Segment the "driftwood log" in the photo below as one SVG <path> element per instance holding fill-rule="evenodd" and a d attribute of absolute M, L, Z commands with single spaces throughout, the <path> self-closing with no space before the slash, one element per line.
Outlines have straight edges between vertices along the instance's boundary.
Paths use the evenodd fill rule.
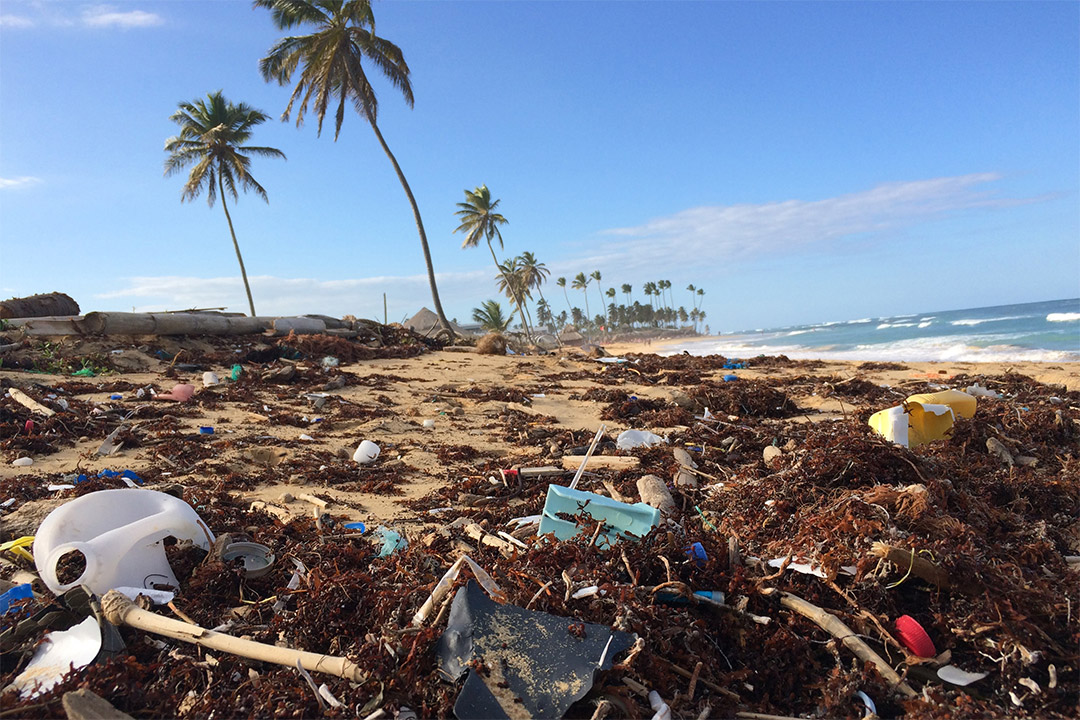
<path fill-rule="evenodd" d="M 115 590 L 109 590 L 102 599 L 101 606 L 106 619 L 114 625 L 126 625 L 138 629 L 259 661 L 294 667 L 300 663 L 305 670 L 330 674 L 356 682 L 363 682 L 367 675 L 353 662 L 345 658 L 280 647 L 243 639 L 206 629 L 196 625 L 164 617 L 137 607 L 129 598 Z"/>

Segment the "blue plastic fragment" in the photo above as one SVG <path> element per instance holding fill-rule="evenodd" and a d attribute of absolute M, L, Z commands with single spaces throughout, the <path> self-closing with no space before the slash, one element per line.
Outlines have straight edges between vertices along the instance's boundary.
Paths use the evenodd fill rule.
<path fill-rule="evenodd" d="M 733 374 L 728 374 L 723 376 L 723 381 L 728 382 L 735 381 L 739 379 L 737 375 Z"/>
<path fill-rule="evenodd" d="M 143 480 L 131 470 L 115 471 L 104 469 L 99 472 L 97 477 L 116 478 L 127 478 L 139 484 L 143 484 Z M 86 476 L 80 476 L 80 478 L 75 481 L 76 484 L 86 479 Z"/>
<path fill-rule="evenodd" d="M 685 548 L 687 556 L 693 559 L 698 568 L 703 567 L 708 560 L 708 557 L 703 545 L 699 542 L 695 542 Z"/>
<path fill-rule="evenodd" d="M 6 592 L 0 595 L 0 615 L 6 615 L 11 609 L 12 604 L 20 600 L 33 598 L 33 591 L 31 583 L 25 583 L 13 587 Z"/>
<path fill-rule="evenodd" d="M 386 557 L 400 550 L 405 549 L 408 545 L 408 541 L 397 532 L 381 526 L 375 531 L 375 535 L 382 540 L 382 545 L 377 557 Z"/>
<path fill-rule="evenodd" d="M 344 528 L 350 530 L 355 530 L 363 534 L 366 530 L 364 523 L 360 522 L 350 522 L 343 525 Z"/>

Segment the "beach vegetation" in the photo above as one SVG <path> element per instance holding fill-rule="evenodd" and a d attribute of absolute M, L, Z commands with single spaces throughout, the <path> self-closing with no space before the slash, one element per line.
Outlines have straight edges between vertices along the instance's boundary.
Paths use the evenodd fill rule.
<path fill-rule="evenodd" d="M 180 134 L 166 140 L 164 151 L 170 154 L 165 163 L 165 175 L 170 176 L 192 165 L 181 195 L 181 201 L 193 200 L 205 191 L 211 208 L 219 194 L 229 228 L 233 245 L 239 264 L 251 315 L 255 316 L 256 312 L 244 263 L 226 201 L 226 193 L 238 201 L 238 189 L 249 190 L 268 202 L 267 192 L 250 174 L 251 156 L 285 158 L 284 153 L 277 148 L 247 145 L 255 127 L 270 118 L 267 114 L 243 103 L 235 104 L 228 101 L 220 90 L 208 94 L 205 99 L 179 103 L 178 110 L 169 118 L 180 127 Z"/>
<path fill-rule="evenodd" d="M 265 81 L 275 81 L 284 86 L 297 74 L 298 78 L 281 120 L 288 120 L 295 104 L 299 103 L 296 115 L 296 125 L 301 126 L 310 105 L 316 117 L 319 136 L 327 111 L 332 103 L 337 105 L 333 117 L 336 142 L 349 104 L 370 125 L 382 149 L 390 161 L 412 209 L 426 266 L 435 311 L 443 330 L 453 332 L 441 305 L 428 243 L 420 212 L 411 188 L 396 158 L 390 149 L 378 125 L 378 102 L 366 68 L 372 65 L 401 94 L 410 108 L 414 103 L 409 68 L 399 47 L 390 41 L 375 34 L 375 17 L 369 0 L 254 0 L 253 7 L 268 9 L 278 30 L 289 31 L 301 27 L 311 28 L 307 35 L 289 35 L 276 42 L 259 62 L 260 71 Z"/>
<path fill-rule="evenodd" d="M 479 323 L 482 328 L 491 332 L 501 333 L 505 331 L 511 322 L 512 316 L 504 315 L 500 303 L 496 300 L 491 299 L 482 302 L 480 307 L 472 309 L 472 317 L 473 321 Z"/>

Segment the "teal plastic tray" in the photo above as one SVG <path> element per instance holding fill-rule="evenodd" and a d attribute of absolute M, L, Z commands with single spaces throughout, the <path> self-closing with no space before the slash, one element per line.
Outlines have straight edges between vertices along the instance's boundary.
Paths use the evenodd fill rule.
<path fill-rule="evenodd" d="M 642 537 L 658 524 L 660 515 L 659 510 L 644 503 L 626 504 L 605 496 L 555 485 L 549 485 L 545 504 L 541 518 L 538 534 L 542 535 L 552 533 L 560 540 L 569 539 L 583 532 L 592 532 L 596 521 L 601 520 L 606 524 L 597 539 L 597 546 L 603 548 L 612 545 L 619 536 Z M 592 518 L 592 522 L 586 521 L 586 527 L 580 527 L 573 522 L 559 518 L 556 514 L 564 514 L 577 517 L 587 514 Z"/>

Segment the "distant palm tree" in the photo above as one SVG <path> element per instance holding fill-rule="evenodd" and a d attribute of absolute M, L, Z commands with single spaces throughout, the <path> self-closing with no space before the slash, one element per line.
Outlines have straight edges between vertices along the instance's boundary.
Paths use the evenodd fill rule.
<path fill-rule="evenodd" d="M 563 290 L 567 305 L 568 310 L 572 310 L 572 304 L 569 300 L 568 295 L 566 291 L 567 282 L 565 277 L 558 277 L 555 284 Z"/>
<path fill-rule="evenodd" d="M 411 206 L 420 239 L 435 311 L 443 328 L 449 332 L 453 331 L 441 305 L 429 248 L 419 208 L 398 162 L 388 146 L 377 124 L 378 103 L 364 66 L 365 59 L 385 76 L 402 94 L 410 108 L 414 102 L 409 70 L 400 48 L 386 39 L 376 36 L 374 15 L 369 0 L 254 0 L 253 7 L 269 9 L 278 30 L 289 30 L 302 26 L 313 26 L 312 34 L 284 37 L 272 46 L 258 66 L 265 81 L 276 80 L 281 86 L 288 83 L 299 68 L 299 78 L 281 119 L 287 121 L 295 102 L 299 100 L 296 124 L 301 126 L 310 101 L 317 117 L 319 136 L 331 100 L 337 104 L 335 116 L 335 142 L 339 136 L 347 101 L 370 124 L 382 149 L 389 159 Z"/>
<path fill-rule="evenodd" d="M 700 310 L 703 302 L 703 297 L 706 291 L 702 288 L 698 288 L 696 292 L 699 299 L 699 301 L 697 304 L 698 309 Z"/>
<path fill-rule="evenodd" d="M 225 99 L 220 90 L 191 103 L 181 102 L 170 119 L 180 126 L 180 135 L 167 139 L 164 150 L 170 154 L 165 163 L 165 175 L 169 176 L 194 163 L 183 189 L 181 200 L 194 200 L 205 188 L 209 205 L 212 207 L 218 194 L 228 223 L 252 317 L 256 312 L 244 264 L 226 202 L 226 193 L 238 200 L 237 185 L 244 190 L 251 190 L 268 202 L 267 192 L 250 174 L 250 155 L 286 158 L 282 151 L 270 147 L 248 146 L 244 144 L 251 136 L 254 127 L 266 121 L 270 116 L 243 103 L 236 106 Z"/>
<path fill-rule="evenodd" d="M 585 297 L 586 310 L 585 315 L 586 318 L 592 317 L 589 309 L 587 293 L 585 293 L 585 290 L 590 281 L 582 271 L 576 275 L 571 286 L 574 289 L 580 289 Z"/>
<path fill-rule="evenodd" d="M 512 258 L 498 265 L 500 275 L 496 277 L 499 290 L 504 293 L 517 304 L 518 310 L 522 321 L 522 325 L 527 337 L 531 338 L 530 324 L 527 319 L 524 298 L 529 295 L 528 289 L 525 287 L 518 258 Z"/>
<path fill-rule="evenodd" d="M 487 300 L 481 303 L 481 307 L 472 309 L 472 319 L 480 324 L 483 328 L 492 332 L 504 332 L 511 322 L 511 317 L 503 315 L 502 307 L 497 300 Z"/>
<path fill-rule="evenodd" d="M 462 222 L 453 232 L 463 232 L 466 236 L 461 249 L 476 247 L 481 239 L 485 239 L 495 265 L 503 273 L 502 266 L 493 250 L 492 239 L 498 239 L 501 250 L 504 246 L 499 226 L 507 224 L 506 218 L 496 211 L 500 202 L 498 199 L 492 200 L 490 191 L 485 184 L 478 187 L 471 191 L 465 190 L 465 202 L 457 203 L 458 209 L 455 213 Z M 522 302 L 518 294 L 516 283 L 511 283 L 504 276 L 500 291 L 509 288 L 512 293 L 511 298 L 520 310 Z M 527 327 L 522 314 L 523 327 Z"/>
<path fill-rule="evenodd" d="M 600 295 L 601 303 L 600 307 L 602 311 L 605 305 L 603 289 L 601 287 L 601 273 L 599 270 L 595 270 L 590 274 L 590 278 L 596 281 L 597 290 Z"/>
<path fill-rule="evenodd" d="M 609 322 L 614 324 L 616 321 L 616 305 L 614 299 L 616 296 L 616 292 L 613 287 L 607 289 L 604 294 L 612 301 L 608 306 L 608 310 Z"/>
<path fill-rule="evenodd" d="M 629 306 L 632 302 L 631 298 L 632 288 L 631 284 L 626 283 L 621 285 L 621 292 L 627 296 L 627 305 Z"/>
<path fill-rule="evenodd" d="M 538 261 L 533 252 L 525 251 L 519 257 L 519 261 L 526 286 L 537 290 L 541 299 L 544 300 L 541 286 L 550 274 L 550 272 L 544 263 Z"/>
<path fill-rule="evenodd" d="M 645 283 L 643 288 L 643 292 L 649 299 L 650 305 L 655 311 L 655 307 L 652 302 L 651 298 L 658 293 L 657 287 L 655 282 L 650 281 Z"/>

